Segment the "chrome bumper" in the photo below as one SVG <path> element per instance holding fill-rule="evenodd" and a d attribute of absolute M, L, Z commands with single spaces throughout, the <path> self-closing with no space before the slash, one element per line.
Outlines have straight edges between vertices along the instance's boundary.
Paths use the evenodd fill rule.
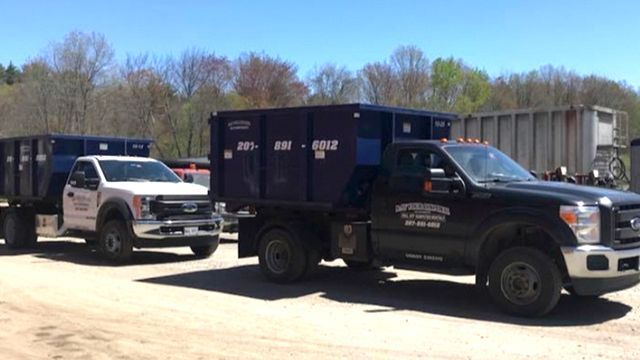
<path fill-rule="evenodd" d="M 617 250 L 601 245 L 582 245 L 575 247 L 562 247 L 561 249 L 573 289 L 579 295 L 600 295 L 611 292 L 626 289 L 640 283 L 640 248 L 621 250 Z"/>
<path fill-rule="evenodd" d="M 218 236 L 221 232 L 223 223 L 223 219 L 218 215 L 214 215 L 208 219 L 186 220 L 165 220 L 161 221 L 155 220 L 132 220 L 131 225 L 133 233 L 137 238 L 144 239 L 162 239 L 191 237 L 209 237 Z"/>

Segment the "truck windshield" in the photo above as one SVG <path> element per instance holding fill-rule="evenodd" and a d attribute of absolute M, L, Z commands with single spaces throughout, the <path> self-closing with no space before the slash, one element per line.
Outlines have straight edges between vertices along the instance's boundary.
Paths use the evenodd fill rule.
<path fill-rule="evenodd" d="M 525 181 L 530 181 L 535 179 L 530 173 L 513 160 L 495 148 L 481 145 L 452 145 L 443 147 L 466 172 L 470 176 L 476 181 L 481 183 L 498 182 Z"/>
<path fill-rule="evenodd" d="M 167 167 L 159 162 L 151 161 L 131 161 L 109 160 L 101 160 L 99 163 L 107 181 L 112 182 L 170 182 L 174 183 L 181 182 L 180 178 Z"/>

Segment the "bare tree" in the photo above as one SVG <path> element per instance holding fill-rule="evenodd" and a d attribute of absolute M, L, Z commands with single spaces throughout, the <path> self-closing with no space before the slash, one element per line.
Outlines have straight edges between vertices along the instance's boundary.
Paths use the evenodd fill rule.
<path fill-rule="evenodd" d="M 414 46 L 402 46 L 395 50 L 391 57 L 391 64 L 396 74 L 399 84 L 400 91 L 399 98 L 399 105 L 413 107 L 421 107 L 425 105 L 428 94 L 429 86 L 429 63 L 422 50 Z"/>
<path fill-rule="evenodd" d="M 334 64 L 326 64 L 313 70 L 308 79 L 309 86 L 312 92 L 309 98 L 308 102 L 312 104 L 335 104 L 351 102 L 356 100 L 358 96 L 358 88 L 357 80 L 346 67 L 341 67 Z"/>
<path fill-rule="evenodd" d="M 296 66 L 289 62 L 263 54 L 251 53 L 242 56 L 237 60 L 236 73 L 233 85 L 234 90 L 247 101 L 248 105 L 252 107 L 281 107 L 301 104 L 308 91 L 305 84 L 298 79 Z"/>
<path fill-rule="evenodd" d="M 21 89 L 21 93 L 24 103 L 22 103 L 22 113 L 30 124 L 40 129 L 46 133 L 59 130 L 55 115 L 55 92 L 56 90 L 55 75 L 43 59 L 35 59 L 25 65 L 23 70 L 24 78 L 24 83 Z"/>
<path fill-rule="evenodd" d="M 365 101 L 373 104 L 386 105 L 397 105 L 398 82 L 395 74 L 392 68 L 388 63 L 381 62 L 367 64 L 360 70 L 358 75 L 362 96 Z"/>
<path fill-rule="evenodd" d="M 48 64 L 55 74 L 59 100 L 59 116 L 62 123 L 63 130 L 75 132 L 84 133 L 90 130 L 87 120 L 87 116 L 91 103 L 93 92 L 105 77 L 107 71 L 113 62 L 114 52 L 104 35 L 95 33 L 87 34 L 75 31 L 67 35 L 61 43 L 55 43 L 51 46 L 48 56 Z"/>

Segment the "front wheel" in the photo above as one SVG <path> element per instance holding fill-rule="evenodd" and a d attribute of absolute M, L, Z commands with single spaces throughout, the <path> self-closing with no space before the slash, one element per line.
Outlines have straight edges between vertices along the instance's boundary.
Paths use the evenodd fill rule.
<path fill-rule="evenodd" d="M 215 241 L 208 245 L 196 246 L 191 246 L 191 249 L 194 254 L 198 257 L 205 258 L 209 257 L 217 250 L 219 243 L 219 238 L 215 236 Z"/>
<path fill-rule="evenodd" d="M 541 316 L 551 311 L 559 300 L 562 287 L 561 275 L 556 265 L 549 256 L 537 249 L 526 247 L 515 247 L 504 251 L 494 260 L 489 270 L 489 292 L 495 303 L 505 312 L 523 316 Z"/>
<path fill-rule="evenodd" d="M 125 262 L 131 258 L 133 250 L 133 242 L 130 234 L 124 222 L 119 220 L 111 220 L 104 225 L 99 236 L 99 247 L 103 256 L 109 260 L 117 262 Z"/>

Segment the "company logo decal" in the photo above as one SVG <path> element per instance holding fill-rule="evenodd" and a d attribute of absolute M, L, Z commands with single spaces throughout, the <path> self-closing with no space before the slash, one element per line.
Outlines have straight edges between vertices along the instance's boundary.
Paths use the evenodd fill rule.
<path fill-rule="evenodd" d="M 227 123 L 227 125 L 228 129 L 232 131 L 239 130 L 246 130 L 250 129 L 251 125 L 251 122 L 246 120 L 235 120 Z"/>
<path fill-rule="evenodd" d="M 414 202 L 412 203 L 403 203 L 395 205 L 395 213 L 398 214 L 405 227 L 411 227 L 437 229 L 441 228 L 442 224 L 446 223 L 447 216 L 450 216 L 450 208 L 441 205 L 429 203 L 420 203 Z"/>

